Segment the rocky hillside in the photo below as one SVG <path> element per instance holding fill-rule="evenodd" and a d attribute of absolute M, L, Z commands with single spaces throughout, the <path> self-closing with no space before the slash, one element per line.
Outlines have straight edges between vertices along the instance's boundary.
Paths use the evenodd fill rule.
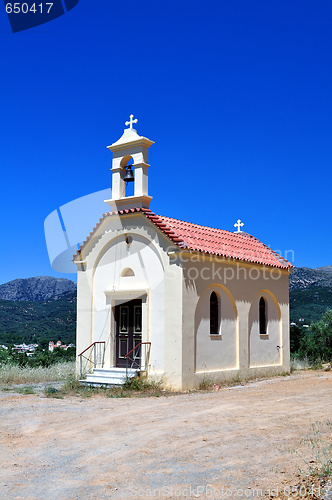
<path fill-rule="evenodd" d="M 290 276 L 290 288 L 289 286 L 290 291 L 295 290 L 305 290 L 309 288 L 326 287 L 332 287 L 332 265 L 323 267 L 320 268 L 312 269 L 304 267 L 295 268 Z"/>
<path fill-rule="evenodd" d="M 68 279 L 48 277 L 36 277 L 25 279 L 17 279 L 0 286 L 0 344 L 27 343 L 33 342 L 37 343 L 43 340 L 61 340 L 65 343 L 75 343 L 76 319 L 76 284 Z"/>
<path fill-rule="evenodd" d="M 0 300 L 15 301 L 46 302 L 60 299 L 68 294 L 73 295 L 76 293 L 77 284 L 67 279 L 42 276 L 38 277 L 23 279 L 17 279 L 7 283 L 0 285 Z"/>
<path fill-rule="evenodd" d="M 290 276 L 290 316 L 291 322 L 298 324 L 308 324 L 320 320 L 327 308 L 332 308 L 332 266 L 327 266 L 316 269 L 304 268 L 295 268 Z"/>

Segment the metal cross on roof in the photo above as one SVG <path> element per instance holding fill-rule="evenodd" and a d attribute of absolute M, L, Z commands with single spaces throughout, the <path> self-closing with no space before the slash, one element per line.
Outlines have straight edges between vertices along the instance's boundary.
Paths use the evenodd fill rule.
<path fill-rule="evenodd" d="M 138 121 L 138 119 L 134 119 L 133 120 L 134 116 L 132 113 L 130 116 L 130 121 L 126 121 L 125 124 L 127 127 L 129 124 L 129 128 L 131 129 L 133 128 L 133 124 L 136 124 Z"/>
<path fill-rule="evenodd" d="M 235 232 L 242 232 L 240 228 L 244 226 L 244 222 L 243 224 L 239 218 L 237 221 L 238 222 L 234 224 L 234 227 L 237 227 L 237 231 Z"/>

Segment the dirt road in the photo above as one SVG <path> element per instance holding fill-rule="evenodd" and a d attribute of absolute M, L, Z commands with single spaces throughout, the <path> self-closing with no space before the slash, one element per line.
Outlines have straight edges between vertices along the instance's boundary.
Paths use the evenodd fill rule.
<path fill-rule="evenodd" d="M 83 400 L 75 396 L 62 399 L 46 398 L 41 395 L 21 395 L 11 392 L 0 392 L 1 418 L 0 456 L 1 464 L 1 498 L 20 499 L 77 500 L 115 498 L 257 498 L 268 489 L 296 484 L 299 467 L 305 467 L 302 458 L 293 452 L 298 451 L 309 461 L 312 451 L 300 440 L 310 435 L 312 422 L 325 422 L 332 417 L 332 372 L 302 372 L 294 375 L 251 383 L 210 393 L 198 393 L 156 398 L 111 399 L 99 396 Z"/>

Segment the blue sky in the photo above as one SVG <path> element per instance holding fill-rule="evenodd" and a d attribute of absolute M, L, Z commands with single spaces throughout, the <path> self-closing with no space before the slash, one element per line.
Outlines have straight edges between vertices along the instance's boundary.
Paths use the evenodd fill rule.
<path fill-rule="evenodd" d="M 2 178 L 0 193 L 2 238 L 0 284 L 13 279 L 42 275 L 76 278 L 52 271 L 46 248 L 43 225 L 49 213 L 67 202 L 111 186 L 111 153 L 105 148 L 120 137 L 131 112 L 138 118 L 137 132 L 155 141 L 150 150 L 149 192 L 153 197 L 150 208 L 160 214 L 233 231 L 237 218 L 244 220 L 244 229 L 283 254 L 292 249 L 296 266 L 318 267 L 331 264 L 332 232 L 330 228 L 332 143 L 332 5 L 330 1 L 287 0 L 151 1 L 129 1 L 124 2 L 80 0 L 79 4 L 65 15 L 42 26 L 13 34 L 4 10 L 0 10 L 1 72 L 1 94 L 0 155 Z"/>

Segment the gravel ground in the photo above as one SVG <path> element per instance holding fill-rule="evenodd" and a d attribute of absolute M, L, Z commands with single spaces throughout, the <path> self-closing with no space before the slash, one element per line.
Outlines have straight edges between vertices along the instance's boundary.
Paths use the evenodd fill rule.
<path fill-rule="evenodd" d="M 294 375 L 261 381 L 207 393 L 198 392 L 167 397 L 112 399 L 101 396 L 84 399 L 75 396 L 62 399 L 46 398 L 42 392 L 26 395 L 8 391 L 0 391 L 1 410 L 0 471 L 1 498 L 20 499 L 78 500 L 112 498 L 237 498 L 284 497 L 280 492 L 299 483 L 299 469 L 306 469 L 305 461 L 314 460 L 313 451 L 303 440 L 310 437 L 313 422 L 321 422 L 322 432 L 327 432 L 323 423 L 332 418 L 332 372 L 299 372 Z M 317 498 L 331 498 L 327 487 Z M 307 497 L 314 498 L 308 490 Z M 305 496 L 293 493 L 293 497 Z"/>

